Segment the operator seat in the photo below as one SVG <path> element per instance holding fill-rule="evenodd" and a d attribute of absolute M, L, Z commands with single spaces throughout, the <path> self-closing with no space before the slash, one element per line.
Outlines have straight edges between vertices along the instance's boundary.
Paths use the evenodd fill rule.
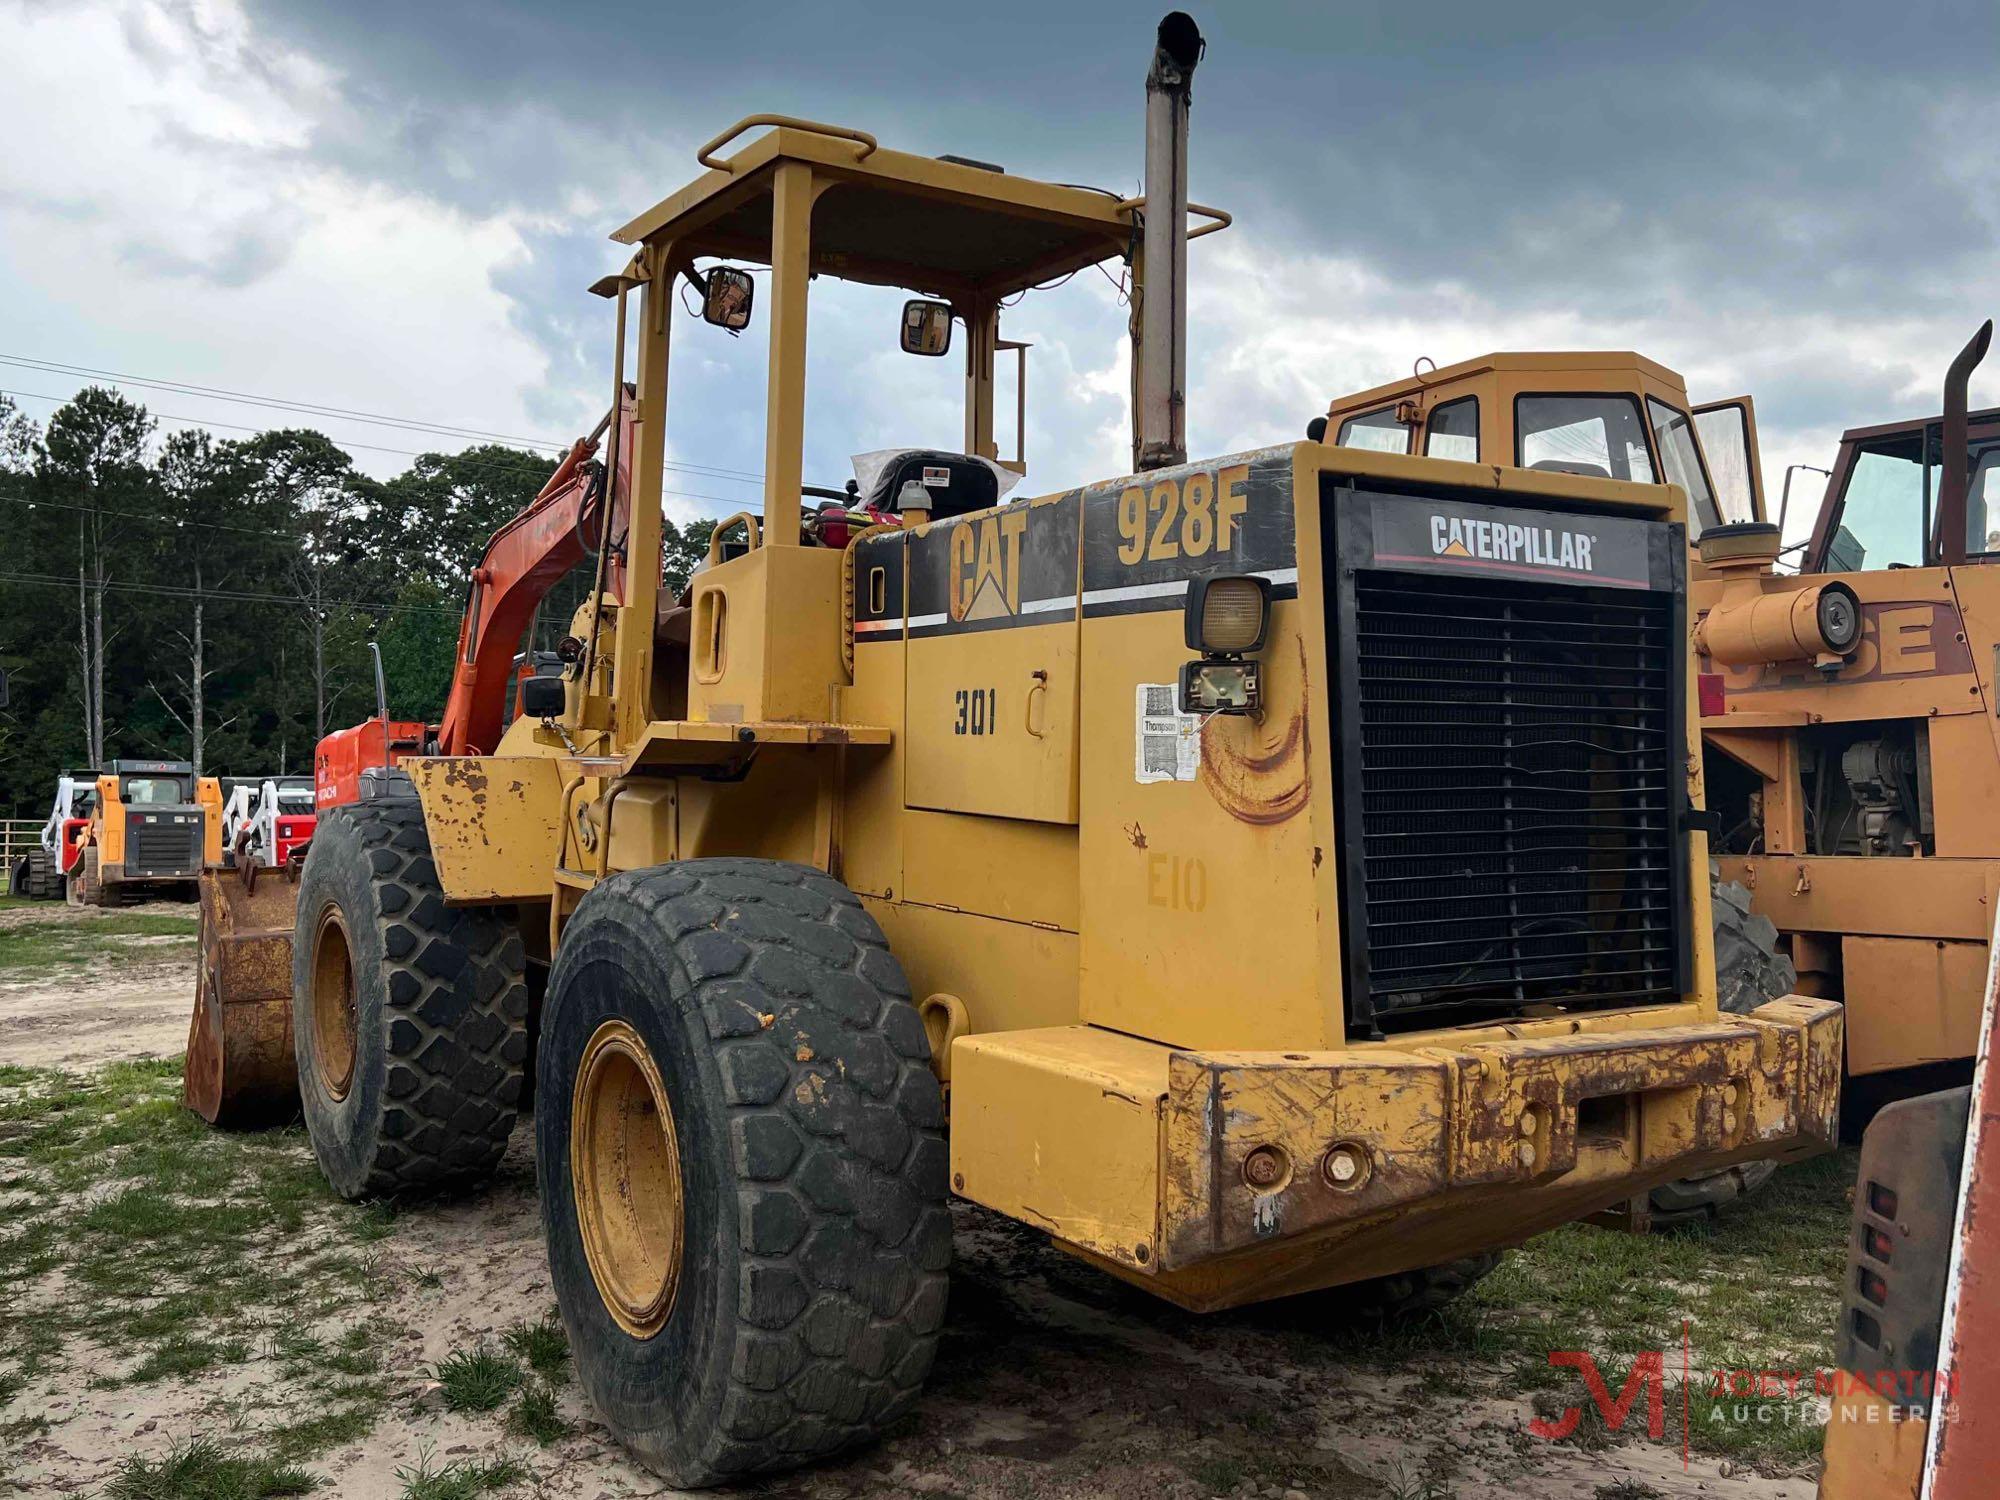
<path fill-rule="evenodd" d="M 906 483 L 918 483 L 930 496 L 932 519 L 942 520 L 994 507 L 1017 477 L 985 459 L 942 450 L 900 449 L 859 456 L 854 462 L 859 486 L 856 501 L 858 507 L 900 512 L 899 498 Z"/>

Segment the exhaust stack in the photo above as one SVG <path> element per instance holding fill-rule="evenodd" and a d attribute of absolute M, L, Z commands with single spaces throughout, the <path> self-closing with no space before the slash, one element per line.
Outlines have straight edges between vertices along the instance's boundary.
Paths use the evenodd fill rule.
<path fill-rule="evenodd" d="M 1993 323 L 1989 318 L 1948 367 L 1943 393 L 1942 440 L 1939 516 L 1941 557 L 1946 564 L 1964 564 L 1967 558 L 1966 510 L 1969 502 L 1968 423 L 1968 388 L 1971 374 L 1985 356 L 1992 337 Z"/>
<path fill-rule="evenodd" d="M 1135 311 L 1134 469 L 1140 471 L 1185 463 L 1187 146 L 1192 76 L 1206 46 L 1196 24 L 1188 14 L 1176 10 L 1160 21 L 1147 86 L 1145 174 L 1140 305 Z"/>

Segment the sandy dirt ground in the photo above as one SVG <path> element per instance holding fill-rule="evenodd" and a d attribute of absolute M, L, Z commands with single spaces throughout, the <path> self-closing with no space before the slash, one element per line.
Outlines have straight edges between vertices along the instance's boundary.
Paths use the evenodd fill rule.
<path fill-rule="evenodd" d="M 190 959 L 149 960 L 144 943 L 134 945 L 111 973 L 77 976 L 54 991 L 45 975 L 25 980 L 0 980 L 0 1061 L 23 1066 L 79 1069 L 127 1057 L 175 1054 L 185 1047 L 190 1019 L 194 977 Z M 52 902 L 0 910 L 0 929 L 28 923 L 93 921 L 100 913 Z M 195 918 L 198 909 L 191 903 L 151 902 L 117 908 L 117 914 L 151 914 Z"/>
<path fill-rule="evenodd" d="M 961 1203 L 948 1331 L 921 1411 L 883 1442 L 847 1460 L 752 1487 L 755 1494 L 810 1500 L 893 1494 L 976 1500 L 1031 1496 L 1148 1497 L 1379 1497 L 1383 1500 L 1642 1500 L 1649 1496 L 1811 1500 L 1811 1477 L 1775 1478 L 1699 1457 L 1683 1467 L 1676 1421 L 1665 1442 L 1640 1441 L 1589 1454 L 1528 1434 L 1529 1399 L 1437 1393 L 1466 1374 L 1432 1355 L 1427 1365 L 1368 1369 L 1263 1313 L 1196 1319 L 1111 1281 L 1011 1223 Z M 577 1499 L 674 1493 L 626 1459 L 571 1380 L 560 1398 L 575 1435 L 546 1450 L 504 1433 L 497 1417 L 446 1414 L 425 1371 L 434 1362 L 552 1309 L 537 1210 L 529 1129 L 524 1122 L 495 1181 L 471 1197 L 402 1214 L 380 1248 L 390 1295 L 374 1311 L 396 1330 L 387 1363 L 393 1395 L 373 1433 L 310 1463 L 330 1494 L 362 1500 L 403 1494 L 396 1472 L 428 1451 L 437 1462 L 511 1454 L 532 1476 L 503 1493 Z M 86 1369 L 23 1394 L 52 1425 L 17 1454 L 13 1478 L 34 1494 L 96 1494 L 124 1456 L 227 1427 L 270 1371 L 257 1360 L 181 1380 L 93 1390 Z M 57 992 L 0 985 L 0 1062 L 78 1067 L 182 1047 L 193 976 L 186 965 L 155 974 L 141 966 L 94 983 L 65 981 Z M 311 1253 L 310 1242 L 270 1247 L 275 1255 Z"/>

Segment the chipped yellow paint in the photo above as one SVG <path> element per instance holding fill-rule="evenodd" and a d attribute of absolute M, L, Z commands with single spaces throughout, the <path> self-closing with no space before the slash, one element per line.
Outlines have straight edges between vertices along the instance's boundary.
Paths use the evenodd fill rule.
<path fill-rule="evenodd" d="M 547 900 L 552 892 L 559 845 L 562 789 L 555 760 L 537 756 L 492 756 L 488 757 L 435 757 L 405 762 L 421 800 L 441 883 L 450 900 L 469 902 Z"/>
<path fill-rule="evenodd" d="M 1794 999 L 1702 1024 L 1521 1039 L 1466 1031 L 1453 1045 L 1361 1047 L 1287 1054 L 1180 1051 L 1089 1027 L 1050 1028 L 961 1039 L 953 1049 L 953 1116 L 953 1186 L 966 1197 L 1031 1223 L 1188 1306 L 1205 1309 L 1357 1278 L 1521 1240 L 1577 1215 L 1579 1203 L 1628 1197 L 1665 1181 L 1756 1157 L 1801 1155 L 1827 1148 L 1833 1138 L 1840 1077 L 1841 1007 L 1828 1001 Z M 1266 1181 L 1252 1176 L 1252 1157 L 1273 1170 Z"/>

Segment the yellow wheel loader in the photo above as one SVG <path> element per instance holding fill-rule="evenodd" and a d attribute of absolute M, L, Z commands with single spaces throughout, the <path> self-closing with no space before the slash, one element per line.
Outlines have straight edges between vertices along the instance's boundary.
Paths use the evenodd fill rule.
<path fill-rule="evenodd" d="M 1475 462 L 1511 463 L 1531 470 L 1675 484 L 1687 494 L 1689 542 L 1730 527 L 1765 523 L 1765 507 L 1753 404 L 1748 396 L 1691 406 L 1682 378 L 1672 369 L 1631 351 L 1497 353 L 1416 372 L 1404 379 L 1336 399 L 1308 431 L 1339 446 Z M 1798 977 L 1775 923 L 1754 909 L 1750 891 L 1737 880 L 1712 882 L 1711 911 L 1718 1006 L 1725 1013 L 1745 1013 L 1799 989 Z M 1752 1161 L 1662 1184 L 1604 1220 L 1643 1230 L 1712 1217 L 1770 1179 L 1775 1162 Z M 1697 611 L 1714 571 L 1697 544 L 1688 557 Z M 1704 678 L 1704 714 L 1720 684 Z"/>
<path fill-rule="evenodd" d="M 525 712 L 486 754 L 412 757 L 369 798 L 322 817 L 298 890 L 292 1021 L 306 1122 L 330 1181 L 357 1197 L 475 1179 L 498 1159 L 532 1072 L 536 1158 L 552 1281 L 587 1396 L 635 1455 L 679 1486 L 722 1484 L 864 1443 L 916 1402 L 944 1322 L 954 1194 L 1033 1227 L 1090 1264 L 1193 1310 L 1313 1293 L 1305 1318 L 1378 1294 L 1442 1295 L 1497 1249 L 1693 1172 L 1823 1147 L 1833 1132 L 1842 1034 L 1836 1005 L 1792 997 L 1739 1016 L 1717 1012 L 1685 588 L 1687 501 L 1681 488 L 1295 443 L 1197 460 L 1185 453 L 1187 247 L 1228 217 L 1186 202 L 1186 116 L 1200 33 L 1179 13 L 1162 22 L 1148 82 L 1146 194 L 1131 199 L 892 149 L 853 128 L 756 115 L 701 148 L 702 175 L 616 231 L 631 258 L 595 289 L 615 302 L 613 396 L 636 374 L 621 585 L 593 591 L 566 675 L 524 683 Z M 1080 268 L 1128 260 L 1133 308 L 1134 472 L 1004 503 L 993 402 L 1002 306 Z M 871 454 L 834 524 L 801 506 L 808 303 L 815 277 L 903 288 L 902 347 L 964 362 L 965 450 Z M 762 513 L 729 519 L 682 598 L 661 593 L 661 495 L 674 315 L 685 282 L 711 326 L 769 326 Z"/>
<path fill-rule="evenodd" d="M 1991 341 L 1990 321 L 1962 349 L 1945 374 L 1941 416 L 1856 427 L 1843 434 L 1808 541 L 1780 550 L 1785 505 L 1768 517 L 1752 404 L 1746 396 L 1690 407 L 1677 374 L 1633 353 L 1499 354 L 1431 371 L 1334 401 L 1325 422 L 1338 443 L 1608 473 L 1663 474 L 1688 488 L 1696 547 L 1690 566 L 1705 780 L 1724 833 L 1713 844 L 1718 985 L 1725 1010 L 1791 990 L 1844 1002 L 1847 1124 L 1857 1130 L 1879 1104 L 1965 1077 L 1977 1037 L 1999 864 L 1984 832 L 2000 769 L 1993 668 L 2000 662 L 1992 563 L 2000 554 L 2000 410 L 1969 411 L 1969 380 Z M 1654 1191 L 1656 1218 L 1735 1196 L 1751 1166 Z M 1796 572 L 1777 570 L 1785 555 L 1798 554 Z"/>

